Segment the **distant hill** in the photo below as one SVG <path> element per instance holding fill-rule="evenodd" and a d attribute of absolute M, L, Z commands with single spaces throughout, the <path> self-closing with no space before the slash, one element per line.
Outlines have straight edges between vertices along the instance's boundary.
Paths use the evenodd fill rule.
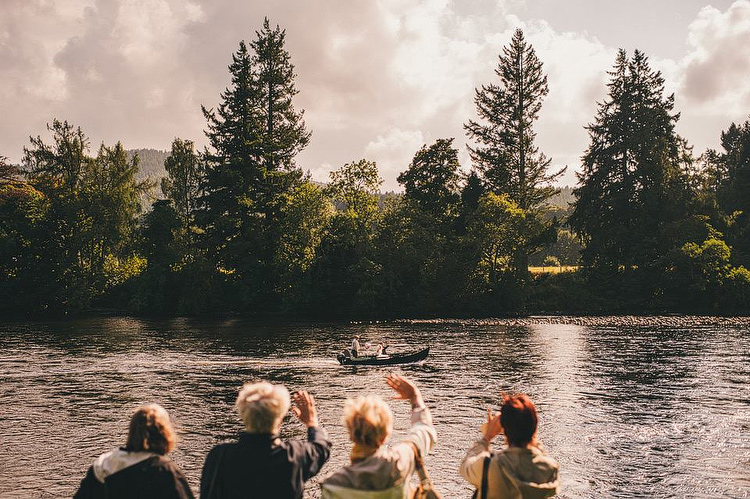
<path fill-rule="evenodd" d="M 565 186 L 560 188 L 560 192 L 548 200 L 549 204 L 556 207 L 566 208 L 576 200 L 573 194 L 573 187 L 569 186 Z"/>
<path fill-rule="evenodd" d="M 136 153 L 139 157 L 140 161 L 138 179 L 149 177 L 159 182 L 161 178 L 166 176 L 166 172 L 164 166 L 164 162 L 169 154 L 169 152 L 155 149 L 132 149 L 126 151 L 130 160 Z"/>

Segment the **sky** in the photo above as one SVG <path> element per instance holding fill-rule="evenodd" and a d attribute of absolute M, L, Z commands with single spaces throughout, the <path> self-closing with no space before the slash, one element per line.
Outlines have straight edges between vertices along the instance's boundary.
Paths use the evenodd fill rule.
<path fill-rule="evenodd" d="M 536 125 L 538 147 L 553 161 L 553 168 L 569 166 L 560 184 L 572 185 L 589 140 L 584 126 L 593 121 L 598 103 L 606 97 L 607 70 L 611 68 L 618 48 L 643 50 L 665 78 L 667 91 L 675 94 L 675 110 L 682 114 L 677 128 L 699 154 L 709 147 L 718 148 L 721 130 L 750 117 L 750 0 L 454 0 L 252 0 L 0 0 L 0 154 L 18 162 L 30 135 L 50 138 L 45 126 L 55 117 L 83 128 L 95 150 L 100 143 L 122 142 L 126 148 L 168 149 L 174 137 L 193 140 L 201 147 L 206 144 L 201 106 L 216 107 L 220 93 L 229 83 L 228 64 L 241 39 L 252 40 L 266 16 L 287 31 L 287 48 L 297 71 L 295 106 L 305 111 L 305 122 L 313 134 L 310 146 L 297 157 L 298 165 L 318 180 L 327 180 L 329 171 L 362 158 L 377 162 L 386 190 L 399 190 L 396 179 L 422 145 L 453 136 L 464 169 L 471 168 L 462 124 L 475 117 L 474 88 L 496 81 L 497 58 L 517 27 L 521 27 L 543 63 L 550 89 Z"/>

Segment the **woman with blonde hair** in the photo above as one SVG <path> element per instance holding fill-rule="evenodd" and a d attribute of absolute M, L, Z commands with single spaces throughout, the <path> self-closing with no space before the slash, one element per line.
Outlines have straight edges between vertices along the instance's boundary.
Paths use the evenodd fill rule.
<path fill-rule="evenodd" d="M 239 392 L 235 406 L 246 428 L 235 442 L 219 444 L 210 451 L 205 461 L 201 478 L 200 499 L 231 499 L 238 498 L 299 499 L 303 498 L 304 482 L 318 473 L 329 457 L 331 445 L 324 430 L 319 427 L 314 399 L 307 391 L 299 391 L 294 394 L 294 414 L 307 428 L 307 441 L 293 440 L 282 441 L 279 437 L 282 421 L 289 410 L 291 401 L 289 391 L 282 385 L 273 385 L 267 382 L 246 383 Z"/>
<path fill-rule="evenodd" d="M 167 411 L 157 404 L 149 404 L 136 410 L 131 419 L 128 436 L 125 446 L 103 454 L 97 458 L 89 469 L 73 499 L 124 498 L 148 498 L 192 499 L 193 495 L 185 478 L 177 466 L 166 456 L 175 446 L 176 436 Z"/>
<path fill-rule="evenodd" d="M 436 440 L 436 435 L 429 410 L 425 405 L 420 392 L 414 383 L 396 374 L 386 377 L 386 384 L 396 392 L 396 399 L 408 400 L 412 405 L 411 428 L 403 441 L 391 446 L 384 445 L 392 431 L 393 415 L 387 404 L 378 396 L 362 396 L 347 401 L 344 410 L 344 421 L 353 445 L 350 457 L 351 463 L 324 479 L 321 485 L 323 499 L 404 499 L 412 497 L 413 491 L 409 479 L 417 469 L 416 463 L 431 450 Z"/>

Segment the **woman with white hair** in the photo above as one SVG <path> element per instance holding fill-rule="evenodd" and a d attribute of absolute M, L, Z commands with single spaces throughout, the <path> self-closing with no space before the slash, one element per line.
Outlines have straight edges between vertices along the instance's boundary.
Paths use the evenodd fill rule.
<path fill-rule="evenodd" d="M 384 445 L 392 431 L 393 417 L 390 409 L 380 396 L 362 396 L 347 401 L 344 410 L 344 421 L 353 445 L 350 458 L 351 462 L 322 481 L 321 486 L 323 499 L 404 499 L 412 497 L 413 491 L 409 479 L 416 470 L 416 458 L 427 455 L 437 439 L 431 416 L 416 385 L 399 375 L 387 376 L 386 382 L 396 393 L 396 399 L 408 400 L 411 404 L 411 427 L 404 441 L 391 446 Z"/>
<path fill-rule="evenodd" d="M 307 428 L 307 441 L 281 441 L 278 437 L 282 422 L 290 407 L 290 394 L 283 385 L 273 385 L 267 382 L 245 384 L 240 391 L 235 406 L 245 426 L 245 430 L 236 442 L 217 445 L 207 455 L 202 472 L 200 492 L 201 499 L 223 498 L 227 499 L 248 497 L 282 499 L 302 499 L 304 482 L 319 472 L 329 457 L 331 445 L 324 430 L 318 427 L 317 412 L 313 397 L 305 391 L 295 392 L 293 412 Z"/>
<path fill-rule="evenodd" d="M 127 440 L 125 446 L 103 454 L 97 458 L 89 469 L 73 499 L 124 498 L 146 498 L 192 499 L 193 495 L 185 478 L 177 466 L 166 456 L 175 446 L 176 436 L 167 411 L 157 404 L 149 404 L 136 410 L 131 419 Z"/>

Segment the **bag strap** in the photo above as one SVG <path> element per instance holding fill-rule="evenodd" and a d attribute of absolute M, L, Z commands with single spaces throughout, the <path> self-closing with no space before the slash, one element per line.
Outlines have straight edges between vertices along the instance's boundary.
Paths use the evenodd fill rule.
<path fill-rule="evenodd" d="M 428 474 L 420 451 L 418 447 L 414 442 L 410 442 L 411 445 L 414 451 L 414 456 L 415 468 L 419 476 L 420 481 L 423 485 L 427 484 L 431 484 L 430 478 Z"/>
<path fill-rule="evenodd" d="M 488 475 L 489 465 L 491 460 L 491 456 L 486 456 L 484 459 L 483 466 L 481 486 L 480 499 L 487 499 L 488 485 Z"/>

